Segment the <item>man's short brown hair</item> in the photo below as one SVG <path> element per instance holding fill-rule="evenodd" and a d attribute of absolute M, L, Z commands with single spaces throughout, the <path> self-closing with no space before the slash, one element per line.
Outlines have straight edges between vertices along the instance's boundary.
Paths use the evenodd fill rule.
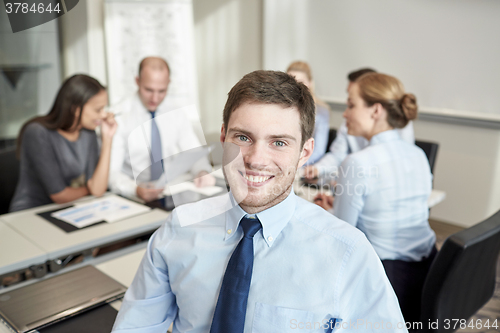
<path fill-rule="evenodd" d="M 276 104 L 287 108 L 292 107 L 296 107 L 299 112 L 302 138 L 301 143 L 301 148 L 306 140 L 312 137 L 315 123 L 315 106 L 313 98 L 309 90 L 304 84 L 297 82 L 293 76 L 283 72 L 258 70 L 245 75 L 229 92 L 227 101 L 224 108 L 223 115 L 224 128 L 227 131 L 231 113 L 245 103 L 266 104 Z"/>

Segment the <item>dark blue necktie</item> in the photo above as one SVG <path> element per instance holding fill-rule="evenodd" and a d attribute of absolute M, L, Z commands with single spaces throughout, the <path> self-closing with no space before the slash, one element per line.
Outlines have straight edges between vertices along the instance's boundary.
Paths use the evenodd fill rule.
<path fill-rule="evenodd" d="M 151 135 L 151 180 L 153 181 L 159 179 L 163 171 L 162 164 L 162 153 L 161 138 L 160 133 L 155 120 L 155 111 L 151 111 L 152 120 Z"/>
<path fill-rule="evenodd" d="M 241 220 L 240 224 L 243 228 L 244 236 L 239 243 L 231 256 L 226 269 L 218 299 L 212 323 L 210 333 L 242 333 L 244 329 L 245 318 L 248 298 L 252 274 L 254 257 L 253 240 L 254 235 L 261 229 L 261 222 L 257 219 L 251 219 L 246 217 Z"/>

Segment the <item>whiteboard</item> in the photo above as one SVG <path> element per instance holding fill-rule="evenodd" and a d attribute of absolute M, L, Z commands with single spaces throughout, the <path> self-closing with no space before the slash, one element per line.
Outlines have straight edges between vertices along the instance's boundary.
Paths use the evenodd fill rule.
<path fill-rule="evenodd" d="M 475 115 L 479 118 L 500 119 L 500 1 L 480 0 L 405 0 L 264 0 L 264 65 L 266 69 L 285 70 L 290 62 L 301 59 L 311 63 L 317 95 L 329 101 L 344 101 L 346 97 L 347 72 L 367 66 L 397 77 L 404 83 L 406 90 L 416 95 L 421 109 L 442 114 L 468 116 Z"/>
<path fill-rule="evenodd" d="M 128 0 L 105 0 L 105 28 L 107 61 L 110 104 L 112 105 L 134 93 L 137 89 L 135 78 L 138 74 L 138 67 L 141 60 L 147 56 L 160 56 L 168 61 L 170 69 L 170 82 L 166 100 L 171 106 L 178 108 L 189 105 L 194 105 L 198 108 L 198 97 L 194 47 L 192 0 L 137 1 Z"/>

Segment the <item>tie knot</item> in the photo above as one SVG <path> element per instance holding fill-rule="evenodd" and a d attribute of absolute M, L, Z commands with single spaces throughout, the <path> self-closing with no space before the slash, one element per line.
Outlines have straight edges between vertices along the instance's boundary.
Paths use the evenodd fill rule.
<path fill-rule="evenodd" d="M 155 112 L 157 111 L 150 111 L 152 119 L 153 118 L 154 120 L 155 116 Z"/>
<path fill-rule="evenodd" d="M 244 217 L 241 221 L 240 224 L 242 226 L 244 234 L 244 237 L 251 238 L 255 237 L 254 236 L 261 228 L 262 227 L 260 221 L 257 219 L 252 219 Z"/>

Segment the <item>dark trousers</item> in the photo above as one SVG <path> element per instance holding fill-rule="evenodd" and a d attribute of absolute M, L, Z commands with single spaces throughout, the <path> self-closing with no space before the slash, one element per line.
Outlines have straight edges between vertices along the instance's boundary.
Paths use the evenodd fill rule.
<path fill-rule="evenodd" d="M 429 256 L 418 262 L 410 262 L 399 260 L 382 260 L 384 268 L 398 299 L 404 318 L 406 322 L 416 322 L 420 321 L 421 303 L 421 298 L 423 286 L 429 269 L 437 253 L 437 249 L 434 247 Z"/>

